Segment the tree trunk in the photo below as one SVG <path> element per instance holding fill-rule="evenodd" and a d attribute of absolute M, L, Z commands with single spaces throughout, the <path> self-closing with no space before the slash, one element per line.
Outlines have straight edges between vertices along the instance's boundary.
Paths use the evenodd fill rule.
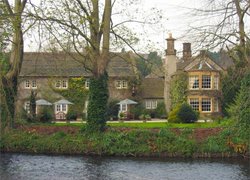
<path fill-rule="evenodd" d="M 10 68 L 8 72 L 1 79 L 2 87 L 1 91 L 5 94 L 1 96 L 1 102 L 6 109 L 5 109 L 7 117 L 5 117 L 5 120 L 8 128 L 13 128 L 14 124 L 14 120 L 16 116 L 15 105 L 15 104 L 17 97 L 17 89 L 18 75 L 19 75 L 23 59 L 23 42 L 22 21 L 22 13 L 27 1 L 28 0 L 15 0 L 15 5 L 13 11 L 8 0 L 4 0 L 4 4 L 8 10 L 9 16 L 10 14 L 10 19 L 13 29 L 13 35 L 12 46 L 9 63 L 10 64 Z M 3 123 L 3 118 L 2 121 Z"/>

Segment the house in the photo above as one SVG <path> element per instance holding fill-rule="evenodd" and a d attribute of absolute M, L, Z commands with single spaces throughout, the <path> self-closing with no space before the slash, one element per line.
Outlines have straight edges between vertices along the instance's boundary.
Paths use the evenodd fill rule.
<path fill-rule="evenodd" d="M 165 96 L 164 96 L 166 105 L 169 109 L 171 107 L 170 90 L 170 84 L 171 78 L 180 72 L 185 72 L 188 77 L 188 84 L 186 96 L 187 96 L 187 102 L 191 105 L 193 109 L 199 112 L 201 118 L 208 118 L 220 116 L 222 115 L 221 102 L 222 98 L 221 81 L 222 76 L 233 63 L 232 59 L 224 52 L 216 53 L 212 53 L 208 51 L 202 50 L 200 51 L 199 55 L 192 57 L 191 47 L 191 43 L 183 43 L 183 54 L 182 58 L 177 58 L 176 54 L 176 50 L 174 48 L 174 43 L 175 39 L 173 39 L 171 33 L 167 41 L 167 45 L 165 65 L 166 69 L 165 76 Z"/>
<path fill-rule="evenodd" d="M 175 40 L 170 33 L 167 43 L 166 54 L 163 67 L 155 69 L 151 74 L 141 79 L 139 84 L 135 81 L 138 81 L 138 75 L 135 63 L 136 55 L 130 52 L 112 53 L 107 69 L 109 79 L 108 84 L 110 101 L 115 100 L 122 101 L 128 99 L 134 100 L 141 103 L 147 109 L 154 110 L 160 102 L 164 102 L 168 112 L 173 108 L 172 106 L 170 93 L 171 89 L 171 80 L 180 72 L 184 72 L 188 77 L 188 85 L 186 93 L 187 101 L 195 111 L 199 111 L 202 118 L 208 118 L 222 115 L 221 104 L 222 97 L 221 84 L 221 77 L 233 63 L 232 59 L 224 52 L 214 53 L 202 50 L 198 55 L 192 57 L 191 47 L 191 43 L 183 43 L 183 55 L 180 59 L 176 55 L 175 44 Z M 87 113 L 89 80 L 91 76 L 91 72 L 87 70 L 92 68 L 86 63 L 82 62 L 83 58 L 76 54 L 69 54 L 61 52 L 53 53 L 33 53 L 24 53 L 24 59 L 21 70 L 18 83 L 18 104 L 17 109 L 22 107 L 29 112 L 29 98 L 32 90 L 37 92 L 37 99 L 41 99 L 53 103 L 55 117 L 58 119 L 65 119 L 71 105 L 81 113 Z M 83 84 L 81 86 L 71 87 L 72 80 L 74 82 L 78 81 Z M 76 96 L 70 97 L 79 93 L 75 90 L 80 87 L 81 97 Z M 119 106 L 123 107 L 122 102 Z M 125 111 L 129 108 L 124 107 Z"/>
<path fill-rule="evenodd" d="M 42 99 L 53 103 L 54 114 L 57 119 L 65 119 L 65 116 L 68 112 L 71 104 L 78 104 L 82 112 L 86 113 L 88 102 L 87 95 L 82 98 L 74 98 L 68 99 L 64 96 L 68 96 L 65 92 L 71 88 L 70 85 L 71 81 L 76 81 L 82 78 L 84 82 L 82 92 L 87 94 L 89 87 L 89 80 L 91 76 L 91 72 L 87 70 L 86 63 L 82 64 L 82 59 L 79 55 L 75 54 L 70 55 L 62 52 L 54 53 L 43 53 L 32 52 L 28 53 L 24 53 L 24 58 L 18 82 L 18 93 L 17 106 L 19 113 L 23 107 L 28 113 L 30 108 L 29 99 L 31 91 L 36 91 L 37 94 L 36 99 Z M 107 69 L 109 78 L 108 85 L 110 99 L 120 100 L 133 97 L 133 83 L 130 81 L 137 79 L 137 76 L 133 64 L 128 62 L 127 59 L 132 61 L 128 53 L 113 53 Z M 68 92 L 68 94 L 74 94 L 74 93 Z"/>

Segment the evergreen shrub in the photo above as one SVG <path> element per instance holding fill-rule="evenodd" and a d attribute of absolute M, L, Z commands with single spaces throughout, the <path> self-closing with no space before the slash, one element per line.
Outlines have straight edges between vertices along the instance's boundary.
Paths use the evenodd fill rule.
<path fill-rule="evenodd" d="M 66 116 L 66 119 L 69 120 L 77 120 L 77 112 L 71 108 L 70 108 Z"/>
<path fill-rule="evenodd" d="M 167 114 L 165 104 L 164 102 L 160 102 L 159 104 L 158 102 L 157 108 L 155 110 L 155 117 L 158 118 L 163 118 L 161 119 L 167 118 Z"/>
<path fill-rule="evenodd" d="M 53 119 L 53 114 L 52 109 L 51 109 L 48 107 L 44 107 L 40 110 L 42 111 L 37 115 L 37 118 L 40 122 L 45 123 L 51 122 Z"/>
<path fill-rule="evenodd" d="M 181 122 L 185 123 L 189 123 L 197 121 L 198 117 L 198 113 L 194 111 L 190 105 L 186 103 L 183 103 L 180 107 L 180 108 L 176 115 L 177 115 L 177 116 L 181 121 Z"/>
<path fill-rule="evenodd" d="M 118 102 L 117 100 L 113 100 L 109 102 L 107 108 L 107 116 L 108 120 L 113 119 L 113 120 L 117 120 L 118 119 L 119 105 L 117 104 Z"/>

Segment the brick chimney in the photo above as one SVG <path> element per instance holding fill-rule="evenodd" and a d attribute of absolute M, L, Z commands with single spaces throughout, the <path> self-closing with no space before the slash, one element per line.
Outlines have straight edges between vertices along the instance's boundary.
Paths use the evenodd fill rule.
<path fill-rule="evenodd" d="M 167 44 L 166 55 L 176 55 L 176 51 L 174 47 L 174 41 L 177 40 L 172 37 L 172 33 L 169 33 L 169 38 L 165 39 L 167 40 Z"/>
<path fill-rule="evenodd" d="M 192 56 L 191 49 L 191 43 L 183 43 L 183 59 L 184 61 L 189 60 L 190 60 Z"/>

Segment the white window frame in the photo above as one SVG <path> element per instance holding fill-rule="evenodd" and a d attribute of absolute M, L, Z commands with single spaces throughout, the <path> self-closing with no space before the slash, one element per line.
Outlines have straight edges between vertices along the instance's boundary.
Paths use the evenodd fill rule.
<path fill-rule="evenodd" d="M 210 75 L 202 75 L 202 89 L 211 89 L 211 81 L 212 79 Z"/>
<path fill-rule="evenodd" d="M 62 80 L 56 80 L 55 84 L 55 88 L 60 89 L 68 89 L 68 80 L 64 79 Z"/>
<path fill-rule="evenodd" d="M 219 89 L 219 77 L 218 76 L 214 76 L 214 80 L 213 78 L 214 82 L 213 80 L 214 84 L 213 82 L 214 85 L 214 89 L 217 90 Z"/>
<path fill-rule="evenodd" d="M 116 80 L 115 83 L 116 89 L 127 89 L 128 87 L 128 81 L 126 80 Z"/>
<path fill-rule="evenodd" d="M 192 108 L 193 110 L 198 111 L 199 111 L 199 98 L 190 98 L 189 100 L 189 104 Z"/>
<path fill-rule="evenodd" d="M 156 109 L 157 107 L 157 100 L 146 100 L 145 104 L 145 108 L 148 109 Z"/>
<path fill-rule="evenodd" d="M 199 89 L 199 76 L 197 75 L 193 75 L 189 76 L 189 89 L 196 90 L 194 89 Z"/>
<path fill-rule="evenodd" d="M 24 104 L 24 108 L 27 113 L 30 113 L 30 102 L 28 101 L 27 100 Z"/>
<path fill-rule="evenodd" d="M 37 84 L 36 80 L 32 79 L 34 80 L 25 80 L 25 89 L 37 89 Z"/>
<path fill-rule="evenodd" d="M 63 89 L 67 89 L 68 87 L 68 81 L 66 80 L 62 80 L 61 88 Z"/>
<path fill-rule="evenodd" d="M 29 80 L 25 80 L 25 88 L 30 89 L 30 81 Z"/>
<path fill-rule="evenodd" d="M 68 105 L 66 104 L 56 104 L 55 107 L 55 113 L 63 112 L 63 113 L 67 114 L 68 109 Z"/>
<path fill-rule="evenodd" d="M 201 101 L 202 105 L 201 103 L 202 108 L 202 112 L 211 112 L 212 108 L 211 105 L 212 107 L 212 102 L 211 98 L 202 98 L 202 103 Z"/>
<path fill-rule="evenodd" d="M 90 79 L 86 79 L 85 82 L 85 89 L 89 89 L 90 83 Z"/>
<path fill-rule="evenodd" d="M 121 108 L 120 111 L 122 112 L 126 112 L 127 110 L 127 104 L 121 104 L 120 107 Z"/>

